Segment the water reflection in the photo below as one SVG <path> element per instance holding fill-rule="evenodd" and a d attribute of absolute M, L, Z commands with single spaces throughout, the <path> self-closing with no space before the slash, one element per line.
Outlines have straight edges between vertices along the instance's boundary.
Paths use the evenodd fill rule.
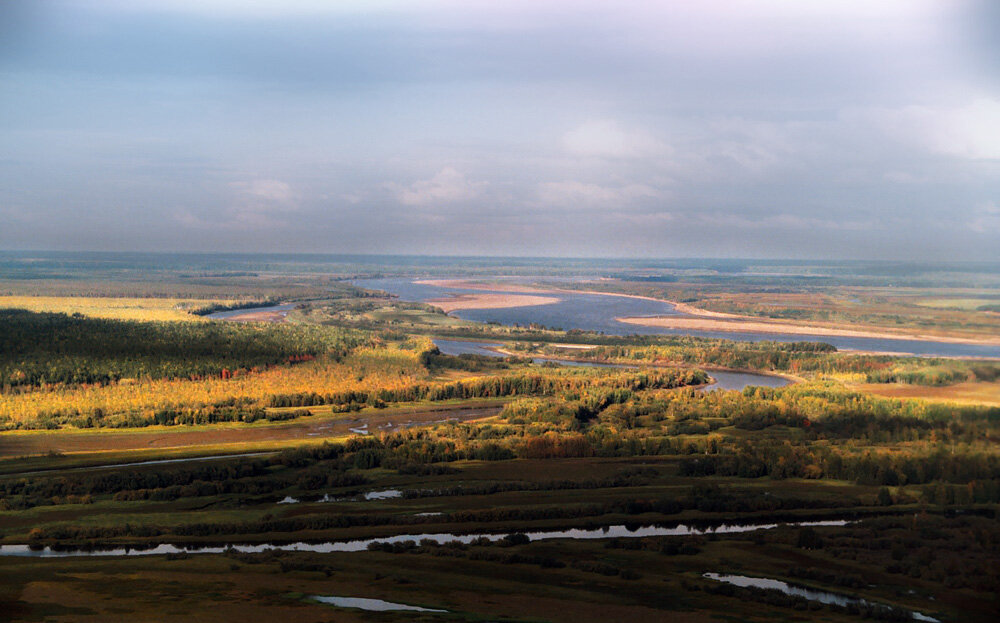
<path fill-rule="evenodd" d="M 677 329 L 620 323 L 616 318 L 629 317 L 680 315 L 670 303 L 625 296 L 559 292 L 560 302 L 547 305 L 493 309 L 459 310 L 452 313 L 455 317 L 481 322 L 495 321 L 507 326 L 539 324 L 550 328 L 577 329 L 600 332 L 610 335 L 651 334 L 696 336 L 741 341 L 805 341 L 830 343 L 840 349 L 911 354 L 926 356 L 983 357 L 1000 357 L 1000 346 L 905 339 L 810 335 L 790 333 L 764 333 Z M 389 292 L 407 301 L 424 301 L 459 294 L 491 292 L 488 288 L 451 288 L 419 283 L 407 278 L 359 279 L 352 283 L 361 287 Z M 526 290 L 523 294 L 539 294 Z"/>
<path fill-rule="evenodd" d="M 439 613 L 444 613 L 448 610 L 427 608 L 391 602 L 378 599 L 330 596 L 312 596 L 308 599 L 322 603 L 344 608 L 354 608 L 369 611 L 409 611 Z"/>
<path fill-rule="evenodd" d="M 311 499 L 302 499 L 286 496 L 277 502 L 277 504 L 297 504 L 302 502 L 319 503 L 335 502 L 354 501 L 362 500 L 366 501 L 392 499 L 401 497 L 404 493 L 400 490 L 394 489 L 386 489 L 388 490 L 372 491 L 366 492 L 358 496 L 351 497 L 347 496 L 335 497 L 331 497 L 328 493 L 319 498 Z"/>
<path fill-rule="evenodd" d="M 706 578 L 743 587 L 751 587 L 768 590 L 777 590 L 787 595 L 801 597 L 807 600 L 845 607 L 852 606 L 886 607 L 860 598 L 854 598 L 843 595 L 796 586 L 787 583 L 776 579 L 714 573 L 710 572 L 702 574 Z M 919 621 L 938 623 L 938 619 L 916 612 L 911 612 L 912 618 Z"/>
<path fill-rule="evenodd" d="M 782 387 L 791 383 L 789 379 L 783 377 L 758 373 L 723 370 L 712 370 L 708 372 L 716 381 L 699 389 L 706 391 L 711 391 L 717 389 L 741 391 L 746 386 Z M 456 356 L 464 354 L 473 354 L 494 357 L 504 357 L 505 355 L 494 350 L 504 345 L 497 343 L 441 339 L 433 339 L 434 343 L 443 354 Z M 635 367 L 626 365 L 556 359 L 540 359 L 534 359 L 535 363 L 542 363 L 548 361 L 562 365 L 596 367 L 615 367 L 622 368 Z"/>
<path fill-rule="evenodd" d="M 283 312 L 286 314 L 296 308 L 296 303 L 290 303 L 270 306 L 253 307 L 215 312 L 205 315 L 206 318 L 216 320 L 222 320 L 250 313 Z"/>
<path fill-rule="evenodd" d="M 423 533 L 344 541 L 313 543 L 300 542 L 285 544 L 242 544 L 208 547 L 190 547 L 171 544 L 161 544 L 145 549 L 131 547 L 107 549 L 54 549 L 50 547 L 34 548 L 28 545 L 0 545 L 0 556 L 59 557 L 84 556 L 137 556 L 141 555 L 223 553 L 230 551 L 246 553 L 257 553 L 272 549 L 287 551 L 302 551 L 322 553 L 366 551 L 372 543 L 402 543 L 428 541 L 440 544 L 454 542 L 469 544 L 482 539 L 492 542 L 502 540 L 507 534 L 479 534 Z M 782 523 L 742 524 L 723 524 L 701 527 L 682 524 L 670 526 L 657 525 L 635 526 L 615 525 L 592 529 L 571 529 L 528 532 L 524 533 L 530 541 L 557 539 L 587 540 L 613 538 L 636 538 L 658 536 L 681 536 L 711 534 L 729 534 L 771 529 L 781 526 L 844 526 L 849 522 L 845 520 L 824 520 Z"/>

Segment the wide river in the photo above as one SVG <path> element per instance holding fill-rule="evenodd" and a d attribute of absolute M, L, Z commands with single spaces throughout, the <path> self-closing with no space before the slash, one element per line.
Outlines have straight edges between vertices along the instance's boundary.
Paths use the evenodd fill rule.
<path fill-rule="evenodd" d="M 674 329 L 628 324 L 617 321 L 617 317 L 640 317 L 682 315 L 670 303 L 630 297 L 569 292 L 558 292 L 560 302 L 551 304 L 508 308 L 455 310 L 452 315 L 464 319 L 481 322 L 498 322 L 504 325 L 522 325 L 539 324 L 551 328 L 588 330 L 613 335 L 648 334 L 686 335 L 744 341 L 808 341 L 829 343 L 841 350 L 852 350 L 949 357 L 983 357 L 1000 358 L 1000 345 L 969 344 L 906 339 L 806 335 L 791 333 L 763 333 Z M 451 288 L 419 283 L 407 278 L 358 279 L 352 283 L 361 287 L 385 291 L 407 301 L 423 302 L 459 294 L 473 294 L 491 292 L 487 289 Z M 517 294 L 539 294 L 526 290 Z"/>

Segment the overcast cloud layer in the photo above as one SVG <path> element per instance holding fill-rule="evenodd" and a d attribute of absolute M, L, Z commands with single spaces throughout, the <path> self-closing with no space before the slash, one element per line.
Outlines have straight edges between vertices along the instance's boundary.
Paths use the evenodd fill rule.
<path fill-rule="evenodd" d="M 0 248 L 550 255 L 865 258 L 997 260 L 1000 243 L 1000 2 L 906 0 L 630 2 L 365 2 L 190 0 L 173 2 L 9 0 L 0 4 Z"/>

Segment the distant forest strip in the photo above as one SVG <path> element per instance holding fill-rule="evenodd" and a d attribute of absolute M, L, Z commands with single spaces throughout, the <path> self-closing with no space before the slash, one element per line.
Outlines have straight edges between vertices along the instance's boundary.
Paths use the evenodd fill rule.
<path fill-rule="evenodd" d="M 264 408 L 276 392 L 295 393 L 317 392 L 322 395 L 348 390 L 371 391 L 404 387 L 427 379 L 427 371 L 418 361 L 419 353 L 408 348 L 379 345 L 356 348 L 340 361 L 329 355 L 292 365 L 279 365 L 247 371 L 237 370 L 229 378 L 225 373 L 199 378 L 122 380 L 116 383 L 11 388 L 0 394 L 0 428 L 117 427 L 146 426 L 157 421 L 161 414 L 175 424 L 197 424 L 226 421 L 253 421 L 263 416 Z"/>
<path fill-rule="evenodd" d="M 104 384 L 125 379 L 159 379 L 219 376 L 230 372 L 300 361 L 320 355 L 339 359 L 356 347 L 371 343 L 371 338 L 362 332 L 328 327 L 306 327 L 295 325 L 249 325 L 230 323 L 143 322 L 89 318 L 53 313 L 37 313 L 23 310 L 5 309 L 0 311 L 0 384 L 5 393 L 17 388 L 55 384 Z"/>
<path fill-rule="evenodd" d="M 1000 422 L 1000 408 L 947 405 L 879 399 L 830 386 L 746 389 L 742 392 L 655 391 L 681 377 L 620 374 L 541 379 L 527 375 L 512 379 L 480 378 L 464 386 L 463 395 L 555 391 L 560 395 L 525 398 L 510 403 L 496 420 L 452 423 L 431 428 L 352 438 L 345 443 L 287 450 L 272 457 L 229 463 L 169 466 L 153 471 L 139 470 L 84 472 L 78 474 L 0 479 L 0 509 L 9 510 L 62 502 L 50 498 L 115 494 L 117 500 L 161 500 L 227 494 L 267 495 L 294 486 L 307 491 L 364 484 L 369 478 L 355 470 L 386 469 L 404 470 L 464 460 L 489 461 L 560 458 L 665 456 L 675 458 L 678 474 L 685 477 L 792 478 L 843 480 L 866 486 L 894 487 L 920 485 L 920 490 L 885 492 L 878 504 L 887 506 L 916 494 L 933 505 L 1000 502 L 1000 458 L 994 442 Z M 766 494 L 751 503 L 708 485 L 693 494 L 694 505 L 650 507 L 637 500 L 638 512 L 677 512 L 683 507 L 712 512 L 753 511 L 810 507 L 805 499 L 790 506 Z M 550 481 L 546 484 L 477 482 L 452 491 L 430 490 L 412 496 L 485 495 L 506 491 L 641 485 L 657 471 L 646 468 L 615 482 L 567 484 Z M 278 465 L 305 471 L 294 474 L 269 469 Z"/>
<path fill-rule="evenodd" d="M 711 365 L 732 368 L 784 372 L 795 374 L 846 374 L 858 376 L 858 380 L 868 383 L 899 383 L 932 386 L 942 386 L 967 381 L 994 381 L 1000 378 L 1000 362 L 837 353 L 833 347 L 826 344 L 806 342 L 781 343 L 773 342 L 738 342 L 719 340 L 691 342 L 691 338 L 669 338 L 656 345 L 601 345 L 574 356 L 597 361 L 635 364 L 648 363 L 681 363 L 691 365 Z M 567 356 L 565 350 L 543 346 L 540 351 L 548 355 Z M 523 345 L 514 349 L 527 351 L 529 347 Z"/>
<path fill-rule="evenodd" d="M 607 371 L 602 370 L 595 373 L 569 375 L 551 371 L 547 373 L 523 373 L 500 376 L 479 377 L 447 383 L 422 383 L 396 389 L 382 389 L 373 392 L 351 391 L 325 395 L 314 393 L 275 395 L 269 407 L 293 407 L 325 405 L 375 404 L 392 402 L 435 401 L 457 399 L 492 398 L 511 396 L 525 396 L 588 395 L 594 392 L 604 397 L 611 395 L 618 397 L 611 402 L 622 402 L 640 391 L 655 389 L 672 389 L 680 387 L 706 384 L 709 380 L 708 374 L 700 370 L 665 369 L 637 372 Z"/>
<path fill-rule="evenodd" d="M 70 279 L 0 279 L 0 296 L 102 297 L 111 298 L 153 298 L 207 299 L 218 300 L 316 298 L 330 295 L 330 288 L 263 282 L 258 279 L 212 278 L 198 278 L 163 281 L 155 280 L 141 281 Z"/>
<path fill-rule="evenodd" d="M 201 316 L 206 316 L 217 312 L 241 310 L 262 307 L 275 306 L 281 304 L 282 300 L 279 298 L 267 298 L 256 300 L 247 300 L 232 302 L 216 302 L 188 310 L 190 313 Z"/>
<path fill-rule="evenodd" d="M 37 392 L 20 396 L 0 394 L 0 429 L 42 429 L 69 426 L 79 428 L 119 428 L 164 425 L 169 426 L 288 419 L 311 414 L 305 410 L 267 413 L 266 408 L 330 406 L 333 412 L 352 412 L 367 407 L 383 408 L 391 403 L 527 396 L 559 396 L 575 400 L 585 396 L 588 405 L 605 405 L 630 399 L 637 392 L 655 389 L 669 389 L 706 383 L 709 375 L 697 369 L 664 369 L 642 372 L 599 369 L 571 370 L 547 369 L 542 372 L 477 377 L 449 382 L 421 380 L 417 353 L 382 349 L 349 356 L 343 364 L 315 361 L 296 368 L 277 368 L 258 375 L 243 376 L 227 381 L 212 380 L 180 386 L 151 382 L 138 386 L 145 391 L 137 392 L 118 386 L 79 392 Z M 288 393 L 274 393 L 281 388 Z"/>

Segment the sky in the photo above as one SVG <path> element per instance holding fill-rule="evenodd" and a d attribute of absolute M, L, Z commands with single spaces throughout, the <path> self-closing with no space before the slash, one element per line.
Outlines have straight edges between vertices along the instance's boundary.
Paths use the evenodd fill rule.
<path fill-rule="evenodd" d="M 936 260 L 997 260 L 1000 255 L 1000 2 L 985 0 L 705 0 L 687 2 L 557 0 L 331 1 L 309 0 L 5 0 L 0 3 L 0 249 L 71 250 L 377 253 L 599 257 L 717 257 Z"/>

